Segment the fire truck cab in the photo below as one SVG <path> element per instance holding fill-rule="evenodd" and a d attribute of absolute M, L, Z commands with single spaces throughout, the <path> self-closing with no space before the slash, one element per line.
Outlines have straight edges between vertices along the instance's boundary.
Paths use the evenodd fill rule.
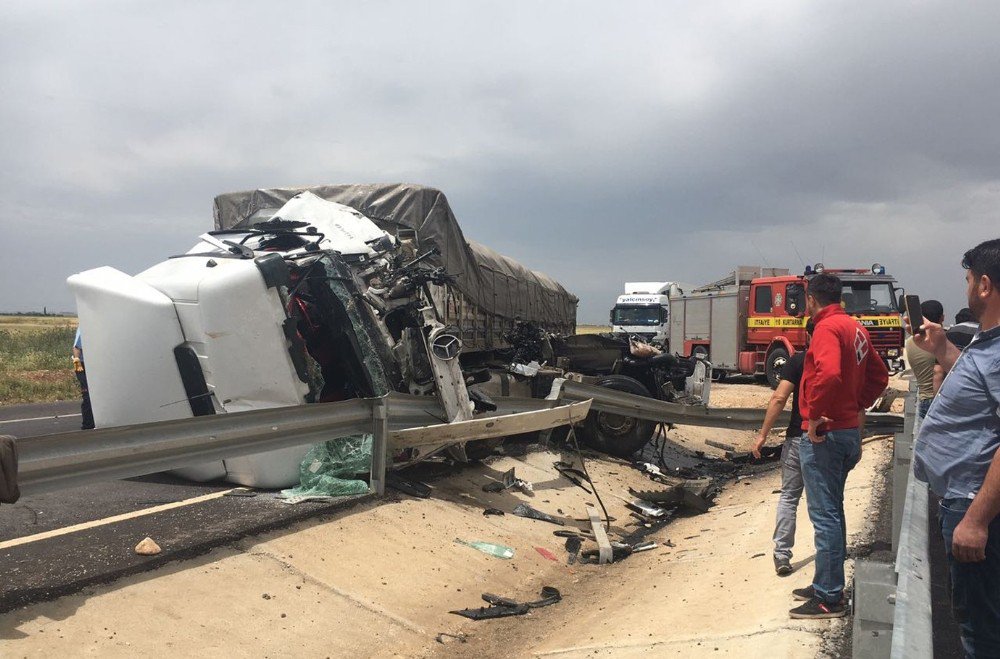
<path fill-rule="evenodd" d="M 740 354 L 740 373 L 763 374 L 774 387 L 780 378 L 780 370 L 791 354 L 806 347 L 805 291 L 808 280 L 821 272 L 837 275 L 843 283 L 842 307 L 868 329 L 875 350 L 893 372 L 900 370 L 904 337 L 897 300 L 898 292 L 895 279 L 886 274 L 883 266 L 875 263 L 871 269 L 824 269 L 821 263 L 812 268 L 808 266 L 802 275 L 757 278 L 751 281 L 747 310 L 747 349 Z"/>

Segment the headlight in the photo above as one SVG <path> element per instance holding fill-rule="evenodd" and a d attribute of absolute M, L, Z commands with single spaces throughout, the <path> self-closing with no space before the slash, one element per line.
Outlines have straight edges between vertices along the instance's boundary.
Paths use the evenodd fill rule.
<path fill-rule="evenodd" d="M 892 357 L 897 357 L 899 353 L 898 349 L 890 349 L 888 350 L 887 351 L 887 356 Z"/>

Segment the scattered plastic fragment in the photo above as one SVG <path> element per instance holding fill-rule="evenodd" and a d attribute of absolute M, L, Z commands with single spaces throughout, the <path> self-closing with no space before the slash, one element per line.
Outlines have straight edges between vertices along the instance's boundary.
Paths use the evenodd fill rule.
<path fill-rule="evenodd" d="M 509 559 L 513 558 L 515 551 L 512 547 L 492 543 L 477 541 L 465 541 L 456 537 L 455 542 L 478 550 L 492 556 L 503 559 Z"/>
<path fill-rule="evenodd" d="M 520 503 L 512 512 L 513 514 L 522 517 L 544 521 L 562 526 L 565 526 L 564 522 L 546 513 L 542 512 L 527 505 L 528 504 Z"/>
<path fill-rule="evenodd" d="M 404 478 L 396 472 L 389 471 L 386 476 L 386 486 L 390 488 L 415 497 L 422 498 L 429 498 L 431 493 L 431 487 L 428 485 L 419 481 L 411 480 Z"/>
<path fill-rule="evenodd" d="M 475 620 L 492 619 L 526 614 L 532 609 L 544 607 L 561 601 L 561 594 L 555 587 L 543 586 L 540 595 L 541 599 L 531 602 L 522 603 L 511 599 L 487 593 L 482 593 L 482 599 L 491 606 L 450 611 L 451 613 Z"/>
<path fill-rule="evenodd" d="M 535 549 L 540 555 L 549 560 L 558 562 L 558 557 L 549 550 L 545 548 L 536 546 Z"/>
<path fill-rule="evenodd" d="M 582 539 L 578 536 L 567 537 L 565 547 L 569 555 L 567 562 L 569 565 L 573 565 L 576 561 L 582 545 Z"/>
<path fill-rule="evenodd" d="M 515 468 L 512 468 L 504 473 L 500 481 L 493 481 L 482 486 L 482 490 L 486 492 L 496 493 L 515 488 L 528 495 L 533 497 L 533 488 L 532 484 L 515 476 Z"/>

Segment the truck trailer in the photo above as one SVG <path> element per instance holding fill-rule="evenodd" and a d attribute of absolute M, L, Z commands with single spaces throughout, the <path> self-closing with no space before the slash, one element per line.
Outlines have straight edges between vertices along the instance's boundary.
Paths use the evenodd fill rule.
<path fill-rule="evenodd" d="M 672 318 L 670 325 L 670 345 L 683 355 L 704 357 L 711 361 L 714 372 L 718 378 L 730 374 L 755 375 L 766 379 L 772 387 L 777 387 L 781 368 L 790 356 L 806 347 L 805 289 L 809 279 L 820 271 L 837 275 L 844 284 L 842 303 L 846 311 L 868 329 L 875 349 L 893 372 L 901 370 L 904 337 L 898 303 L 899 289 L 894 278 L 886 274 L 883 266 L 875 264 L 869 269 L 827 269 L 821 264 L 806 267 L 802 275 L 793 275 L 786 269 L 755 266 L 739 266 L 727 277 L 671 298 Z"/>

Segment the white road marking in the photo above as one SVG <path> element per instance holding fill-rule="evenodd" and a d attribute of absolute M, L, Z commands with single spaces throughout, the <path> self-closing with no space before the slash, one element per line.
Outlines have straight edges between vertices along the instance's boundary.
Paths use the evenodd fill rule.
<path fill-rule="evenodd" d="M 184 500 L 160 505 L 88 522 L 74 525 L 14 539 L 0 542 L 0 550 L 6 549 L 34 542 L 114 523 L 203 502 L 222 497 L 234 489 L 226 490 Z"/>
<path fill-rule="evenodd" d="M 0 420 L 0 425 L 4 424 L 22 422 L 45 420 L 76 417 L 80 417 L 82 413 L 77 413 L 75 414 L 71 414 L 48 416 L 29 418 L 6 420 Z"/>

